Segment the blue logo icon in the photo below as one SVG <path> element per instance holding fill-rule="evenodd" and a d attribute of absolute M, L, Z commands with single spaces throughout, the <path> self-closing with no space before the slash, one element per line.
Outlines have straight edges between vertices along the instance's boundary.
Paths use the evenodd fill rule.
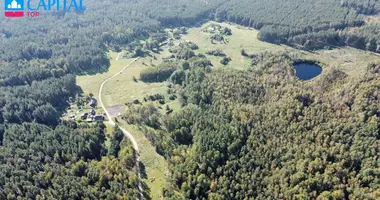
<path fill-rule="evenodd" d="M 20 11 L 24 10 L 24 0 L 4 0 L 4 10 L 9 11 Z"/>
<path fill-rule="evenodd" d="M 6 17 L 23 17 L 24 15 L 24 11 L 26 12 L 29 17 L 35 17 L 39 16 L 39 10 L 49 11 L 54 10 L 54 9 L 58 11 L 61 10 L 68 11 L 72 10 L 81 11 L 85 11 L 86 9 L 83 5 L 83 0 L 36 0 L 39 2 L 31 2 L 34 0 L 4 0 L 4 13 Z M 25 1 L 27 2 L 25 6 Z"/>

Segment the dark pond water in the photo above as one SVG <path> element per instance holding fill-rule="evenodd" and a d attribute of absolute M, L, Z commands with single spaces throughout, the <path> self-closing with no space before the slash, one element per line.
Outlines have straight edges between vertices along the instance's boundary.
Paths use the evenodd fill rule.
<path fill-rule="evenodd" d="M 293 65 L 296 71 L 296 75 L 299 79 L 304 80 L 310 80 L 316 77 L 321 74 L 322 70 L 322 69 L 319 65 L 309 62 L 298 62 L 300 63 L 296 63 Z"/>

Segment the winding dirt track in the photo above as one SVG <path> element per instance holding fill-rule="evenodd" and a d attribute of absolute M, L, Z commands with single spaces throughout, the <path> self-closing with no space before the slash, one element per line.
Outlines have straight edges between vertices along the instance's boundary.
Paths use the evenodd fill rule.
<path fill-rule="evenodd" d="M 136 171 L 139 180 L 138 187 L 140 195 L 140 199 L 143 199 L 143 191 L 141 181 L 141 177 L 139 163 L 140 162 L 139 155 L 139 150 L 138 145 L 135 139 L 131 133 L 121 127 L 120 128 L 123 132 L 125 136 L 126 137 L 131 141 L 136 152 L 136 167 L 137 173 Z M 121 69 L 120 71 L 104 80 L 101 85 L 99 91 L 99 102 L 106 115 L 109 120 L 109 124 L 113 126 L 117 125 L 116 124 L 113 119 L 109 112 L 107 110 L 103 103 L 102 98 L 102 91 L 105 84 L 110 80 L 120 74 L 133 63 L 139 59 L 139 57 L 137 57 L 128 64 Z M 120 55 L 121 54 L 119 54 L 116 60 L 118 60 Z"/>

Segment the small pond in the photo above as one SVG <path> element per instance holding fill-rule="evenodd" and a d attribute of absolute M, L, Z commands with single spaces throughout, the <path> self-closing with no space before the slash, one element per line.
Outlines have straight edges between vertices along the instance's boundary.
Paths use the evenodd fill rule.
<path fill-rule="evenodd" d="M 304 80 L 310 80 L 316 77 L 322 73 L 322 68 L 318 65 L 312 62 L 296 62 L 298 63 L 294 63 L 293 65 L 296 71 L 296 75 L 299 79 Z"/>

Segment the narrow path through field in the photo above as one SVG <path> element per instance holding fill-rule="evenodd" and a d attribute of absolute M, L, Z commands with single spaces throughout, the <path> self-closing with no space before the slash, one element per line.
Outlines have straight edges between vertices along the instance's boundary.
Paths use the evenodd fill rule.
<path fill-rule="evenodd" d="M 126 137 L 131 141 L 136 152 L 136 166 L 137 174 L 139 181 L 138 187 L 140 195 L 140 199 L 143 199 L 143 190 L 141 180 L 140 166 L 139 163 L 140 162 L 139 155 L 139 150 L 138 145 L 135 139 L 130 132 L 129 132 L 121 127 L 120 128 L 123 132 L 125 136 Z M 107 117 L 109 120 L 109 124 L 111 124 L 113 126 L 117 125 L 116 124 L 113 119 L 109 112 L 107 110 L 103 103 L 102 98 L 102 91 L 105 84 L 110 80 L 120 74 L 133 63 L 139 59 L 139 57 L 137 57 L 128 64 L 121 69 L 120 71 L 104 80 L 101 85 L 99 89 L 99 95 L 98 99 L 101 106 L 107 116 Z M 119 57 L 118 55 L 118 57 L 117 60 Z"/>
<path fill-rule="evenodd" d="M 119 60 L 120 56 L 121 56 L 122 52 L 119 52 L 117 56 L 116 60 Z"/>

